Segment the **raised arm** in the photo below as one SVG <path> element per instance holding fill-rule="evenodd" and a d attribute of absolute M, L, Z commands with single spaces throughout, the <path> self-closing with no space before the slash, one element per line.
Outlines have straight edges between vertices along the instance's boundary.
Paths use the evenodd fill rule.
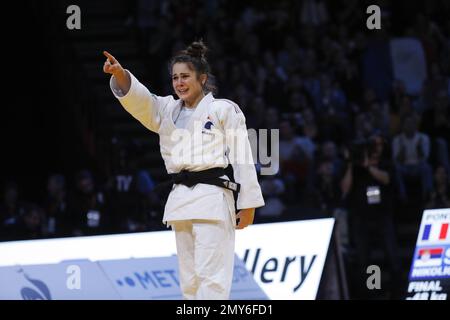
<path fill-rule="evenodd" d="M 166 110 L 166 106 L 174 101 L 172 96 L 161 97 L 151 93 L 130 71 L 123 68 L 117 60 L 109 52 L 105 51 L 103 53 L 107 58 L 103 67 L 104 72 L 112 75 L 110 82 L 110 87 L 114 95 L 119 101 L 126 111 L 128 112 L 143 125 L 150 130 L 158 133 L 161 121 L 162 113 Z"/>
<path fill-rule="evenodd" d="M 104 64 L 103 71 L 114 76 L 117 85 L 124 95 L 127 94 L 131 86 L 131 79 L 129 74 L 121 65 L 116 58 L 106 51 L 103 52 L 107 59 Z"/>

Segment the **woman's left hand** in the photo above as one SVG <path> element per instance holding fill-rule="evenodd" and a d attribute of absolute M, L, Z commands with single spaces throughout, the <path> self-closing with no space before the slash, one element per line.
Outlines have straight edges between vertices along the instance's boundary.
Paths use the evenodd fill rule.
<path fill-rule="evenodd" d="M 254 218 L 255 208 L 250 208 L 246 209 L 243 209 L 238 212 L 236 216 L 237 224 L 236 229 L 242 229 L 253 223 Z"/>

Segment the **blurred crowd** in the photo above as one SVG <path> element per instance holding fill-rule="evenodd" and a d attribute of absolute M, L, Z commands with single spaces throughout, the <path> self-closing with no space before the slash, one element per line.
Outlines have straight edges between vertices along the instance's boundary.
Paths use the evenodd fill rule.
<path fill-rule="evenodd" d="M 150 1 L 129 1 L 123 27 L 133 31 L 152 80 L 150 90 L 161 95 L 173 93 L 166 62 L 175 53 L 193 40 L 202 38 L 210 49 L 209 58 L 219 91 L 216 96 L 234 100 L 246 115 L 248 129 L 279 129 L 280 170 L 276 175 L 259 177 L 267 206 L 257 210 L 255 222 L 281 221 L 332 216 L 344 219 L 344 228 L 348 234 L 348 246 L 356 252 L 354 263 L 360 266 L 367 265 L 374 239 L 385 252 L 387 262 L 394 273 L 400 270 L 396 234 L 398 216 L 402 210 L 450 207 L 449 147 L 450 139 L 450 3 L 445 1 L 424 1 L 414 5 L 400 4 L 395 1 L 379 1 L 382 15 L 381 30 L 369 30 L 366 26 L 368 2 L 352 0 L 254 1 L 246 4 L 235 1 L 209 0 L 184 0 Z M 0 239 L 7 240 L 157 230 L 163 227 L 160 222 L 165 198 L 153 189 L 156 183 L 147 169 L 134 165 L 135 160 L 125 147 L 119 147 L 115 155 L 117 160 L 110 176 L 100 181 L 87 168 L 70 177 L 54 173 L 48 177 L 47 196 L 39 203 L 29 203 L 20 197 L 20 186 L 11 181 L 4 186 L 0 215 Z M 384 54 L 376 49 L 396 38 L 411 39 L 419 43 L 424 54 L 425 74 L 415 79 L 420 85 L 417 91 L 410 90 L 405 82 L 391 74 L 388 81 L 383 81 L 386 69 L 369 67 L 370 59 Z"/>

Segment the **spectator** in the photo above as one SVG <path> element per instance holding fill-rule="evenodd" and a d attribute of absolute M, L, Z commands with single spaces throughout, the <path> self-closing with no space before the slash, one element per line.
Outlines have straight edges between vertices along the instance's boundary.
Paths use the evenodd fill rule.
<path fill-rule="evenodd" d="M 430 153 L 430 142 L 427 135 L 418 131 L 417 124 L 417 117 L 413 114 L 411 114 L 404 120 L 402 133 L 396 136 L 393 141 L 392 150 L 398 178 L 399 195 L 404 202 L 407 198 L 406 178 L 412 177 L 420 180 L 421 184 L 422 198 L 424 200 L 432 188 L 432 177 L 431 168 L 427 161 Z"/>
<path fill-rule="evenodd" d="M 61 237 L 70 235 L 70 220 L 67 204 L 67 199 L 66 184 L 64 176 L 57 174 L 53 174 L 49 176 L 47 186 L 47 197 L 45 201 L 45 208 L 47 216 L 45 232 L 48 237 Z"/>
<path fill-rule="evenodd" d="M 431 151 L 430 160 L 433 165 L 443 165 L 448 173 L 450 169 L 449 156 L 450 132 L 450 105 L 448 96 L 445 91 L 440 91 L 435 99 L 436 101 L 433 105 L 433 107 L 425 111 L 423 115 L 422 130 L 430 136 L 431 142 Z"/>
<path fill-rule="evenodd" d="M 263 128 L 264 117 L 266 109 L 265 103 L 263 98 L 259 96 L 257 96 L 252 99 L 250 104 L 248 108 L 248 113 L 254 115 L 248 119 L 247 124 L 248 128 L 258 129 Z"/>
<path fill-rule="evenodd" d="M 423 105 L 421 109 L 425 109 L 425 111 L 434 105 L 435 105 L 436 97 L 440 97 L 442 93 L 446 94 L 447 88 L 447 79 L 443 75 L 441 71 L 440 67 L 438 63 L 433 63 L 430 69 L 430 76 L 426 80 L 424 84 L 423 89 L 421 100 Z"/>
<path fill-rule="evenodd" d="M 356 251 L 356 289 L 359 297 L 367 297 L 368 292 L 365 284 L 366 268 L 373 261 L 370 253 L 373 249 L 372 242 L 384 249 L 385 258 L 389 265 L 390 274 L 396 279 L 400 269 L 395 231 L 392 214 L 392 183 L 393 169 L 383 156 L 385 149 L 383 139 L 379 136 L 374 136 L 367 142 L 356 142 L 347 154 L 348 165 L 344 176 L 341 182 L 341 188 L 349 214 L 351 240 Z M 390 289 L 393 290 L 398 286 L 398 282 L 392 281 Z M 374 235 L 379 236 L 374 239 Z"/>
<path fill-rule="evenodd" d="M 279 113 L 277 109 L 272 107 L 269 107 L 265 115 L 264 128 L 269 129 L 278 129 L 280 126 Z"/>
<path fill-rule="evenodd" d="M 281 196 L 284 192 L 285 188 L 283 180 L 278 177 L 273 175 L 265 176 L 260 182 L 262 191 L 265 201 L 265 206 L 257 210 L 257 219 L 261 222 L 272 222 L 281 219 L 284 209 L 286 208 Z"/>
<path fill-rule="evenodd" d="M 9 182 L 5 184 L 3 192 L 3 203 L 0 204 L 0 240 L 10 240 L 12 236 L 11 231 L 19 222 L 21 218 L 25 213 L 25 208 L 24 204 L 19 201 L 19 192 L 17 184 L 14 182 Z"/>
<path fill-rule="evenodd" d="M 72 228 L 72 236 L 78 236 L 100 234 L 110 231 L 110 218 L 106 210 L 103 193 L 96 188 L 93 177 L 91 172 L 87 170 L 78 171 L 76 178 L 76 188 L 69 198 L 68 202 Z"/>
<path fill-rule="evenodd" d="M 315 207 L 319 208 L 321 216 L 328 217 L 333 216 L 334 210 L 340 206 L 341 198 L 341 192 L 339 188 L 339 177 L 335 173 L 334 162 L 328 159 L 322 158 L 317 165 L 316 176 L 315 188 L 312 196 L 315 202 Z"/>
<path fill-rule="evenodd" d="M 295 134 L 294 129 L 289 121 L 285 120 L 280 123 L 280 134 L 279 151 L 281 175 L 286 183 L 289 201 L 296 199 L 296 194 L 299 188 L 305 187 L 307 180 L 309 167 L 311 166 L 311 160 L 304 148 L 299 136 Z"/>
<path fill-rule="evenodd" d="M 119 141 L 115 146 L 115 153 L 113 156 L 115 160 L 113 171 L 107 183 L 107 195 L 108 211 L 111 216 L 111 224 L 113 229 L 117 232 L 131 232 L 144 231 L 148 230 L 151 221 L 151 215 L 155 216 L 154 207 L 158 202 L 153 191 L 155 184 L 147 171 L 140 169 L 131 154 L 140 154 L 138 147 L 131 142 Z"/>
<path fill-rule="evenodd" d="M 304 138 L 309 140 L 308 144 L 311 145 L 315 144 L 318 139 L 319 135 L 319 130 L 315 117 L 313 110 L 311 108 L 307 108 L 302 112 L 303 130 Z M 315 150 L 315 146 L 314 148 L 313 152 Z"/>
<path fill-rule="evenodd" d="M 444 166 L 438 166 L 435 171 L 434 176 L 434 188 L 430 195 L 430 196 L 426 205 L 426 208 L 430 209 L 441 208 L 450 208 L 450 187 L 447 172 Z"/>
<path fill-rule="evenodd" d="M 18 223 L 13 226 L 11 234 L 12 235 L 11 240 L 23 240 L 40 239 L 44 237 L 44 225 L 45 219 L 43 210 L 35 204 L 30 204 L 18 221 Z"/>
<path fill-rule="evenodd" d="M 339 178 L 338 177 L 341 173 L 343 165 L 344 165 L 341 159 L 338 157 L 337 148 L 336 144 L 333 141 L 329 140 L 322 143 L 319 156 L 319 160 L 329 163 L 331 166 L 331 174 L 332 174 L 334 178 Z"/>
<path fill-rule="evenodd" d="M 435 103 L 433 103 L 431 108 L 426 111 L 423 116 L 422 129 L 428 134 L 432 137 L 438 137 L 442 138 L 446 140 L 447 144 L 450 143 L 450 101 L 446 91 L 442 90 L 434 97 Z"/>

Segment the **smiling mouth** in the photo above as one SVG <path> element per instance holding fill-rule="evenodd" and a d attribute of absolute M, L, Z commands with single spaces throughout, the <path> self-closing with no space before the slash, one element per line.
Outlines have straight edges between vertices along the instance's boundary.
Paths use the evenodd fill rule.
<path fill-rule="evenodd" d="M 186 89 L 180 90 L 180 89 L 177 91 L 181 94 L 184 94 L 188 92 L 188 89 Z"/>

